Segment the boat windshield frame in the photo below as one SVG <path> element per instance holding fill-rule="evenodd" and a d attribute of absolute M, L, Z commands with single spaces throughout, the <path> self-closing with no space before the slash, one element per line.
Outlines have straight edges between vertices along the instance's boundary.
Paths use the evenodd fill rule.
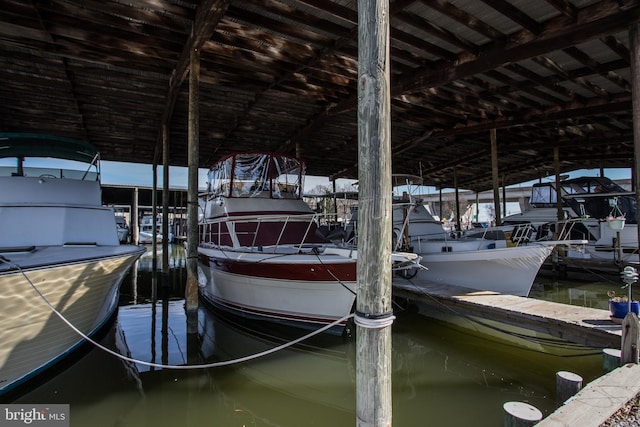
<path fill-rule="evenodd" d="M 249 152 L 232 154 L 221 159 L 211 167 L 207 174 L 207 193 L 212 197 L 247 198 L 296 199 L 301 199 L 306 169 L 306 165 L 301 159 L 272 153 Z"/>

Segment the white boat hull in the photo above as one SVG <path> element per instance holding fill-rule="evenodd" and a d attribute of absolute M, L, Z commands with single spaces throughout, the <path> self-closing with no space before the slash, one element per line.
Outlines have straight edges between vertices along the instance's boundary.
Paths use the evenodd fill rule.
<path fill-rule="evenodd" d="M 200 292 L 203 298 L 220 308 L 250 317 L 266 318 L 270 320 L 317 328 L 340 319 L 349 314 L 355 299 L 355 287 L 356 259 L 333 255 L 319 255 L 297 254 L 281 255 L 238 252 L 199 248 Z M 343 328 L 346 322 L 340 322 L 338 329 Z M 336 280 L 333 275 L 341 280 Z"/>
<path fill-rule="evenodd" d="M 538 272 L 543 263 L 553 250 L 553 246 L 535 245 L 460 252 L 426 253 L 421 254 L 423 258 L 422 262 L 429 270 L 419 272 L 422 278 L 431 282 L 458 286 L 485 291 L 490 291 L 520 296 L 527 296 Z"/>
<path fill-rule="evenodd" d="M 73 325 L 88 336 L 98 331 L 110 318 L 117 306 L 119 285 L 136 258 L 141 254 L 142 249 L 125 247 L 121 250 L 112 247 L 105 248 L 44 248 L 37 261 L 50 261 L 54 263 L 29 267 L 23 266 L 28 262 L 29 254 L 3 254 L 16 264 L 22 265 L 22 272 L 16 269 L 7 270 L 7 264 L 0 264 L 0 286 L 2 290 L 0 297 L 0 395 L 4 394 L 39 374 L 49 367 L 62 359 L 86 340 L 62 321 L 44 301 L 43 297 Z M 106 256 L 98 257 L 92 254 L 101 250 Z M 73 251 L 65 263 L 60 258 Z M 29 281 L 38 289 L 42 296 L 38 294 Z"/>

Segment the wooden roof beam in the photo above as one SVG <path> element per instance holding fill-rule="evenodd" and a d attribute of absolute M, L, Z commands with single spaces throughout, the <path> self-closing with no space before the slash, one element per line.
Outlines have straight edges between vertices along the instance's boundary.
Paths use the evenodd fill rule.
<path fill-rule="evenodd" d="M 461 58 L 461 62 L 452 68 L 442 65 L 429 67 L 401 79 L 393 88 L 392 93 L 396 95 L 403 92 L 419 90 L 430 87 L 438 86 L 448 81 L 459 79 L 534 57 L 556 50 L 565 48 L 585 42 L 597 37 L 602 37 L 620 31 L 626 30 L 629 25 L 636 22 L 640 19 L 640 6 L 634 1 L 629 0 L 621 3 L 611 0 L 603 0 L 579 11 L 577 23 L 568 23 L 564 16 L 553 19 L 543 25 L 541 33 L 538 37 L 534 37 L 527 31 L 511 36 L 507 45 L 497 44 L 490 46 L 477 58 Z"/>

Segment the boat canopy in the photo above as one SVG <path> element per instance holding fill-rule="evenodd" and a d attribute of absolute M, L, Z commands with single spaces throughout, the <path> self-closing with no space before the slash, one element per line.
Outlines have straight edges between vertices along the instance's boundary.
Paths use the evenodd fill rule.
<path fill-rule="evenodd" d="M 297 199 L 301 197 L 304 176 L 306 169 L 304 162 L 299 159 L 282 155 L 266 153 L 238 153 L 224 157 L 209 169 L 208 176 L 208 193 L 215 196 L 236 197 L 289 198 Z"/>
<path fill-rule="evenodd" d="M 79 161 L 87 163 L 93 163 L 98 155 L 96 148 L 86 142 L 78 140 L 56 136 L 27 133 L 0 133 L 0 158 L 15 157 L 48 157 L 68 160 Z"/>
<path fill-rule="evenodd" d="M 16 166 L 12 168 L 3 167 L 0 175 L 27 176 L 45 176 L 60 178 L 99 180 L 100 173 L 99 168 L 99 153 L 96 148 L 87 142 L 58 136 L 28 133 L 0 133 L 0 159 L 17 158 Z M 79 168 L 76 166 L 72 169 L 61 169 L 57 167 L 44 168 L 40 167 L 34 168 L 25 168 L 23 164 L 25 158 L 49 158 L 59 160 L 80 162 L 84 164 Z M 88 165 L 87 170 L 74 170 L 75 168 L 81 169 Z M 88 172 L 94 166 L 95 172 Z"/>
<path fill-rule="evenodd" d="M 637 202 L 635 193 L 628 191 L 607 177 L 580 177 L 560 182 L 562 204 L 571 207 L 579 216 L 590 217 L 598 219 L 604 219 L 609 216 L 615 211 L 623 214 L 629 224 L 636 223 Z M 532 186 L 530 204 L 536 208 L 551 208 L 556 207 L 557 201 L 556 183 L 537 183 Z"/>

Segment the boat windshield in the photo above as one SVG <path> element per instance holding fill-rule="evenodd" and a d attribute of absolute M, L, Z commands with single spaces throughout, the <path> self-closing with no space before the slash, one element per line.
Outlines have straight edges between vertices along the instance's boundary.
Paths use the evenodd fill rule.
<path fill-rule="evenodd" d="M 0 176 L 48 177 L 96 181 L 100 179 L 99 160 L 99 154 L 95 148 L 86 142 L 48 135 L 13 133 L 0 133 Z"/>
<path fill-rule="evenodd" d="M 287 198 L 297 199 L 301 197 L 305 167 L 303 162 L 295 158 L 277 155 L 260 153 L 242 153 L 224 158 L 214 165 L 208 172 L 208 192 L 214 196 L 237 197 Z"/>

